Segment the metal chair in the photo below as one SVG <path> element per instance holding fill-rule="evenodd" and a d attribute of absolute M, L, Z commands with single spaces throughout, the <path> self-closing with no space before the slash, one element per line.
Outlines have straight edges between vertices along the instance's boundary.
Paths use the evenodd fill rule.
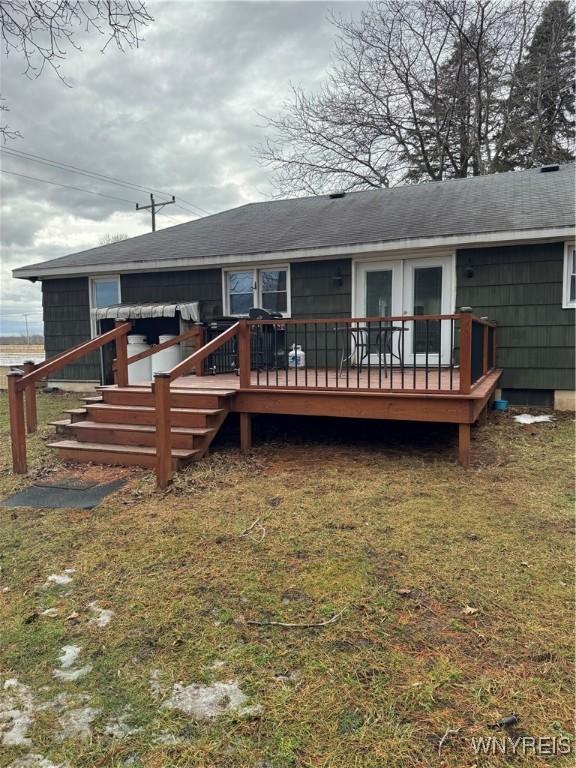
<path fill-rule="evenodd" d="M 388 378 L 388 366 L 387 357 L 390 356 L 391 364 L 395 358 L 402 366 L 401 334 L 407 330 L 404 326 L 385 325 L 377 329 L 365 327 L 345 328 L 351 339 L 351 354 L 346 355 L 346 346 L 343 350 L 340 362 L 338 376 L 342 375 L 344 365 L 348 362 L 362 370 L 365 359 L 370 366 L 370 336 L 373 335 L 373 345 L 379 350 L 380 364 L 384 371 L 384 377 Z M 398 332 L 398 340 L 396 354 L 393 348 L 393 337 L 395 332 Z"/>

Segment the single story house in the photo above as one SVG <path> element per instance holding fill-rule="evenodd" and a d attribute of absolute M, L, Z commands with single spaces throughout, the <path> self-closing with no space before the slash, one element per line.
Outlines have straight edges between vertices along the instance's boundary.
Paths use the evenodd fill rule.
<path fill-rule="evenodd" d="M 118 305 L 155 306 L 154 311 L 142 312 L 135 328 L 155 343 L 163 333 L 179 333 L 184 317 L 173 309 L 198 303 L 200 319 L 246 316 L 251 307 L 261 307 L 291 319 L 348 318 L 450 314 L 465 306 L 496 323 L 498 368 L 503 370 L 499 384 L 506 399 L 515 404 L 573 407 L 576 282 L 574 164 L 567 164 L 473 178 L 249 204 L 169 228 L 14 270 L 13 277 L 42 282 L 46 355 L 54 356 L 112 326 L 101 311 Z M 101 355 L 94 354 L 53 374 L 60 386 L 79 385 L 84 389 L 106 379 Z M 168 313 L 157 308 L 170 304 Z"/>

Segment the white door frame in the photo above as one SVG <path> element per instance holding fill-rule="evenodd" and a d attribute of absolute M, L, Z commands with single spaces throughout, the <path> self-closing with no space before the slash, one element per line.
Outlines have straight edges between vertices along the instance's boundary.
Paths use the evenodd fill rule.
<path fill-rule="evenodd" d="M 393 269 L 392 305 L 392 316 L 413 315 L 413 282 L 414 268 L 443 266 L 442 286 L 441 314 L 451 314 L 455 311 L 456 291 L 456 252 L 445 252 L 428 256 L 413 256 L 400 259 L 383 256 L 377 259 L 356 259 L 353 264 L 352 317 L 365 317 L 365 281 L 367 272 L 376 271 L 380 266 L 382 270 Z M 403 342 L 405 365 L 425 364 L 425 355 L 412 355 L 412 323 L 409 323 Z M 441 325 L 441 365 L 448 365 L 451 359 L 449 322 Z M 438 364 L 438 355 L 428 355 L 428 364 Z M 378 363 L 377 358 L 372 362 L 372 354 L 370 362 Z"/>

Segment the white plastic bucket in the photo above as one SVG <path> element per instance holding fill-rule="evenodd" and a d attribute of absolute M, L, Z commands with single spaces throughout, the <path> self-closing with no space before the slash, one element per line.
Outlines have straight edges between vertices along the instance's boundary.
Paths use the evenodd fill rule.
<path fill-rule="evenodd" d="M 152 374 L 162 372 L 168 372 L 181 361 L 181 351 L 180 344 L 176 344 L 156 353 L 151 356 Z M 176 338 L 174 334 L 159 335 L 159 344 Z"/>
<path fill-rule="evenodd" d="M 150 382 L 152 378 L 150 356 L 128 365 L 128 384 L 140 384 Z M 140 353 L 150 349 L 150 345 L 146 341 L 145 335 L 133 334 L 127 337 L 128 346 L 127 353 L 129 358 Z"/>

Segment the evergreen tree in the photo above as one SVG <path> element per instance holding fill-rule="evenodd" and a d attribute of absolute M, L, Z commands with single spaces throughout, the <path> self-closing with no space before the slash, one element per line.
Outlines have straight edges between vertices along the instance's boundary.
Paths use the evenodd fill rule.
<path fill-rule="evenodd" d="M 575 91 L 574 68 L 574 15 L 567 0 L 551 0 L 543 11 L 541 20 L 535 30 L 524 59 L 517 69 L 512 113 L 505 134 L 502 168 L 525 168 L 550 163 L 562 163 L 574 159 L 574 97 Z"/>

